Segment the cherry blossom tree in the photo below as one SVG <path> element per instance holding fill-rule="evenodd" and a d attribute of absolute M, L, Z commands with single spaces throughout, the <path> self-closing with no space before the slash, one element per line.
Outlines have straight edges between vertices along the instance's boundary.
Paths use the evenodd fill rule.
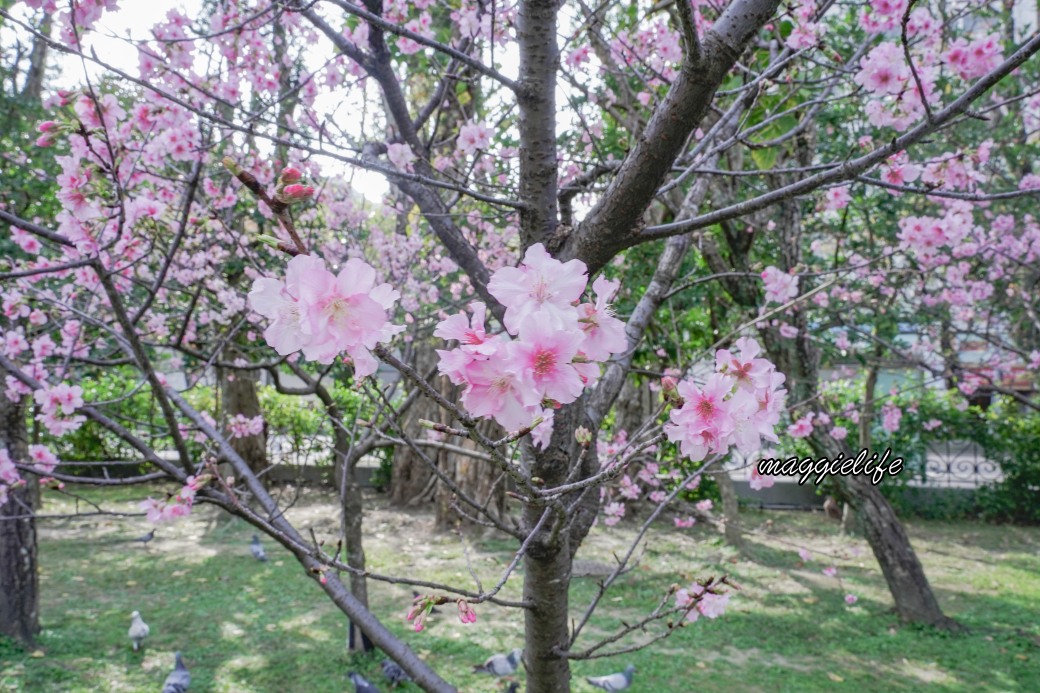
<path fill-rule="evenodd" d="M 244 519 L 283 545 L 354 624 L 429 691 L 453 688 L 364 608 L 362 578 L 402 582 L 423 591 L 408 615 L 419 631 L 431 606 L 455 599 L 464 625 L 490 600 L 522 613 L 528 690 L 569 691 L 570 661 L 618 654 L 648 645 L 700 617 L 719 617 L 731 595 L 725 577 L 706 579 L 662 596 L 642 620 L 599 640 L 585 632 L 593 613 L 666 506 L 734 449 L 750 456 L 771 441 L 789 403 L 794 426 L 830 457 L 844 445 L 816 403 L 819 360 L 807 300 L 839 285 L 838 302 L 860 281 L 901 294 L 907 307 L 930 299 L 925 270 L 943 267 L 947 304 L 994 295 L 951 259 L 985 245 L 991 254 L 1035 253 L 1035 231 L 1005 240 L 1008 221 L 965 231 L 963 203 L 1022 197 L 1035 187 L 1028 176 L 1016 176 L 1012 192 L 978 193 L 979 184 L 1005 185 L 971 126 L 991 113 L 1026 121 L 1040 35 L 1001 34 L 1002 10 L 973 2 L 797 2 L 747 0 L 589 5 L 583 2 L 216 2 L 198 22 L 174 9 L 139 43 L 137 68 L 112 64 L 89 47 L 93 31 L 114 0 L 28 0 L 0 17 L 56 51 L 75 55 L 107 76 L 46 100 L 52 116 L 39 126 L 39 147 L 58 152 L 57 214 L 36 207 L 0 213 L 18 250 L 4 269 L 3 365 L 8 399 L 33 404 L 35 421 L 57 440 L 90 421 L 134 448 L 151 470 L 119 484 L 170 479 L 178 490 L 144 505 L 150 519 L 170 522 L 205 501 Z M 458 509 L 516 539 L 517 552 L 496 586 L 471 589 L 364 571 L 359 514 L 345 521 L 346 557 L 299 533 L 231 441 L 255 429 L 247 416 L 221 430 L 165 374 L 181 369 L 197 384 L 213 367 L 295 374 L 324 403 L 333 423 L 344 488 L 359 497 L 347 470 L 375 445 L 406 446 L 416 454 L 461 440 L 511 486 L 520 515 L 508 523 L 431 464 L 431 472 L 458 496 Z M 810 233 L 840 244 L 847 227 L 832 222 L 864 184 L 921 203 L 892 205 L 902 253 L 923 268 L 920 277 L 858 271 L 862 251 L 835 253 L 829 268 L 843 279 L 806 290 L 803 243 Z M 869 480 L 849 477 L 841 488 L 861 516 L 901 618 L 934 625 L 947 624 L 896 514 Z M 568 590 L 574 556 L 599 516 L 609 525 L 623 517 L 637 462 L 657 500 L 638 537 L 589 604 L 575 613 Z M 710 288 L 746 315 L 703 354 L 686 354 L 681 337 L 668 345 L 650 344 L 651 325 L 691 287 Z M 649 347 L 670 357 L 662 405 L 609 450 L 594 444 L 632 371 Z M 129 368 L 158 405 L 162 435 L 146 435 L 74 384 L 115 366 Z M 52 449 L 8 450 L 3 490 L 31 483 L 114 482 L 65 476 Z M 437 368 L 460 393 L 450 399 L 402 356 L 423 330 L 444 341 Z M 438 403 L 451 422 L 430 424 L 437 436 L 418 440 L 402 431 L 401 407 L 420 396 Z M 378 412 L 370 421 L 345 422 L 325 384 L 338 379 L 355 383 Z M 356 171 L 382 175 L 392 188 L 375 211 L 342 181 Z M 408 393 L 397 396 L 373 378 L 381 361 L 399 371 Z M 61 42 L 34 31 L 33 10 L 54 17 Z M 523 597 L 515 602 L 499 595 L 523 561 Z M 830 137 L 817 126 L 826 117 L 859 136 Z M 649 276 L 624 270 L 642 252 L 651 257 Z M 493 440 L 478 425 L 495 420 L 508 434 Z M 950 152 L 933 151 L 935 140 L 965 136 Z M 875 240 L 868 220 L 855 237 Z M 611 303 L 626 305 L 624 322 L 613 314 Z"/>

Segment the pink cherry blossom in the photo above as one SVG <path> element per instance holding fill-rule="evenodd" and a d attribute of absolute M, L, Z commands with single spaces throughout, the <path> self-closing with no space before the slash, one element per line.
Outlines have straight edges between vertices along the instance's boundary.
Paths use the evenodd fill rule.
<path fill-rule="evenodd" d="M 459 148 L 464 154 L 471 155 L 480 150 L 485 150 L 489 148 L 492 130 L 482 123 L 476 124 L 467 124 L 460 127 L 457 143 Z"/>
<path fill-rule="evenodd" d="M 617 524 L 625 515 L 625 507 L 622 503 L 616 502 L 610 502 L 603 509 L 603 513 L 605 517 L 604 522 L 607 526 L 612 526 Z"/>
<path fill-rule="evenodd" d="M 5 488 L 5 485 L 13 485 L 19 482 L 21 478 L 16 466 L 9 453 L 6 448 L 0 448 L 0 488 Z"/>
<path fill-rule="evenodd" d="M 59 461 L 55 454 L 43 445 L 35 444 L 29 446 L 28 450 L 29 458 L 35 468 L 44 474 L 50 474 L 58 466 Z"/>
<path fill-rule="evenodd" d="M 850 593 L 845 595 L 844 599 L 847 605 L 852 605 L 858 601 L 858 597 L 855 595 Z"/>
<path fill-rule="evenodd" d="M 899 429 L 902 416 L 902 411 L 897 405 L 889 403 L 882 406 L 882 426 L 884 430 L 891 433 Z"/>
<path fill-rule="evenodd" d="M 515 351 L 517 367 L 526 386 L 523 392 L 527 406 L 534 406 L 547 398 L 563 404 L 571 403 L 580 396 L 584 388 L 584 383 L 576 370 L 570 365 L 582 341 L 582 336 L 576 333 L 558 331 L 543 323 L 531 322 L 525 329 L 524 339 L 517 342 Z"/>
<path fill-rule="evenodd" d="M 764 476 L 760 474 L 756 465 L 752 466 L 749 482 L 750 488 L 755 491 L 771 487 L 775 484 L 775 477 L 768 475 Z"/>
<path fill-rule="evenodd" d="M 399 170 L 409 172 L 413 171 L 413 163 L 416 158 L 409 145 L 401 143 L 387 145 L 387 156 L 391 163 Z"/>
<path fill-rule="evenodd" d="M 835 577 L 837 574 L 837 568 L 834 566 L 830 566 L 825 568 L 821 571 L 825 576 L 831 577 Z"/>
<path fill-rule="evenodd" d="M 249 418 L 241 414 L 237 414 L 228 421 L 228 428 L 232 438 L 243 438 L 251 436 L 258 435 L 263 432 L 264 426 L 264 419 L 262 415 Z"/>
<path fill-rule="evenodd" d="M 812 420 L 813 418 L 812 413 L 800 418 L 793 424 L 787 428 L 787 434 L 794 438 L 805 438 L 812 434 L 813 428 Z"/>
<path fill-rule="evenodd" d="M 580 260 L 573 260 L 563 263 L 551 257 L 542 244 L 538 243 L 528 248 L 520 268 L 505 267 L 495 272 L 488 284 L 488 291 L 506 307 L 504 324 L 511 334 L 517 334 L 527 319 L 553 329 L 563 329 L 570 325 L 574 317 L 574 302 L 579 299 L 587 284 L 587 268 Z"/>
<path fill-rule="evenodd" d="M 769 266 L 760 274 L 765 284 L 766 296 L 766 301 L 782 304 L 798 295 L 798 277 L 782 271 L 775 267 Z"/>
<path fill-rule="evenodd" d="M 615 317 L 609 303 L 612 296 L 617 292 L 620 282 L 608 280 L 601 275 L 593 283 L 593 291 L 597 294 L 595 303 L 584 303 L 579 306 L 580 319 L 585 337 L 580 350 L 592 361 L 605 361 L 613 354 L 625 351 L 628 347 L 624 323 Z"/>

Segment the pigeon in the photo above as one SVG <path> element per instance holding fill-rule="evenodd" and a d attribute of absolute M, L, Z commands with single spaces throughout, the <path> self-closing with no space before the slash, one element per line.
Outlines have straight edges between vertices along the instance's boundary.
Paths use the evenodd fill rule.
<path fill-rule="evenodd" d="M 253 556 L 257 561 L 265 562 L 268 560 L 265 552 L 260 542 L 258 535 L 254 534 L 252 538 L 252 542 L 250 548 Z"/>
<path fill-rule="evenodd" d="M 473 666 L 473 673 L 485 673 L 500 677 L 508 676 L 514 673 L 520 664 L 522 653 L 522 649 L 514 649 L 508 654 L 496 654 L 486 660 L 484 664 Z"/>
<path fill-rule="evenodd" d="M 153 529 L 146 534 L 136 538 L 133 541 L 142 543 L 142 545 L 145 545 L 153 540 L 155 536 L 155 530 Z"/>
<path fill-rule="evenodd" d="M 184 663 L 180 652 L 175 652 L 175 667 L 171 673 L 167 676 L 162 689 L 162 693 L 187 693 L 191 680 L 191 675 Z"/>
<path fill-rule="evenodd" d="M 382 661 L 381 665 L 383 673 L 391 685 L 395 687 L 401 683 L 413 680 L 396 662 L 388 658 Z"/>
<path fill-rule="evenodd" d="M 842 513 L 836 500 L 829 495 L 826 499 L 823 507 L 826 514 L 829 518 L 839 521 L 842 519 Z"/>
<path fill-rule="evenodd" d="M 349 675 L 350 680 L 354 683 L 355 689 L 355 693 L 379 693 L 379 690 L 374 685 L 359 674 L 355 672 L 350 672 Z"/>
<path fill-rule="evenodd" d="M 628 688 L 632 684 L 633 674 L 636 670 L 635 666 L 630 664 L 622 672 L 600 677 L 587 677 L 586 680 L 593 686 L 609 692 L 622 691 Z"/>
<path fill-rule="evenodd" d="M 144 622 L 139 611 L 134 610 L 131 615 L 132 622 L 128 632 L 129 637 L 132 642 L 134 652 L 139 650 L 144 640 L 148 637 L 150 630 L 148 624 Z"/>
<path fill-rule="evenodd" d="M 433 615 L 434 614 L 439 614 L 443 612 L 435 606 L 430 608 L 429 614 Z M 417 598 L 421 596 L 419 592 L 413 589 L 413 598 Z"/>

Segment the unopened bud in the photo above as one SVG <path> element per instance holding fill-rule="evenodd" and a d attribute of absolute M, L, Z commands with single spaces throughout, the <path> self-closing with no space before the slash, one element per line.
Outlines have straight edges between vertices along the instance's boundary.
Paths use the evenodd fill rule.
<path fill-rule="evenodd" d="M 223 165 L 234 175 L 237 177 L 242 173 L 242 169 L 238 166 L 236 162 L 229 157 L 224 157 L 222 160 Z"/>
<path fill-rule="evenodd" d="M 313 196 L 315 191 L 313 187 L 299 184 L 293 184 L 285 186 L 276 196 L 276 199 L 286 204 L 291 204 L 306 200 Z"/>
<path fill-rule="evenodd" d="M 591 444 L 593 436 L 590 430 L 584 427 L 578 427 L 575 431 L 575 441 L 584 446 Z"/>
<path fill-rule="evenodd" d="M 280 173 L 280 181 L 285 184 L 297 183 L 302 177 L 302 173 L 297 169 L 293 167 L 287 167 Z"/>
<path fill-rule="evenodd" d="M 663 399 L 667 403 L 680 407 L 684 404 L 684 400 L 679 394 L 677 388 L 677 380 L 672 376 L 666 376 L 661 379 L 662 395 Z"/>
<path fill-rule="evenodd" d="M 255 239 L 260 242 L 275 248 L 279 248 L 282 244 L 282 240 L 272 235 L 262 234 L 258 234 Z"/>

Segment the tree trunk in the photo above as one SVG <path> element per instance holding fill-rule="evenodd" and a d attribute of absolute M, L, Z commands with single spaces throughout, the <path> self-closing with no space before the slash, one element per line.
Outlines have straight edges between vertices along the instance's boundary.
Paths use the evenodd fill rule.
<path fill-rule="evenodd" d="M 436 502 L 435 530 L 442 531 L 473 525 L 455 507 L 466 508 L 465 504 L 455 501 L 455 491 L 438 481 L 425 460 L 407 446 L 398 446 L 394 454 L 391 494 L 392 503 L 399 506 L 415 506 L 432 497 Z M 486 502 L 489 512 L 498 520 L 505 514 L 505 482 L 499 469 L 485 460 L 463 454 L 430 447 L 421 447 L 423 454 L 466 495 L 482 504 Z M 411 406 L 405 419 L 404 431 L 413 439 L 428 438 L 428 432 L 419 425 L 418 421 L 423 419 L 447 425 L 453 424 L 450 415 L 432 400 L 422 398 Z M 422 373 L 428 372 L 438 362 L 436 352 L 431 348 L 417 349 L 417 370 Z M 492 420 L 481 421 L 477 428 L 486 436 L 495 439 L 503 437 L 506 432 Z M 434 384 L 442 395 L 453 401 L 457 400 L 455 389 L 445 377 L 439 375 Z M 449 441 L 453 446 L 478 452 L 479 446 L 469 439 L 453 439 Z"/>
<path fill-rule="evenodd" d="M 37 30 L 41 36 L 34 37 L 26 78 L 21 93 L 21 97 L 24 101 L 39 105 L 41 99 L 49 49 L 48 43 L 43 37 L 49 37 L 51 33 L 52 21 L 52 15 L 45 14 Z"/>
<path fill-rule="evenodd" d="M 615 405 L 615 413 L 616 421 L 614 432 L 624 430 L 631 435 L 653 414 L 657 400 L 649 386 L 649 381 L 645 381 L 641 378 L 637 381 L 630 377 L 624 383 Z"/>
<path fill-rule="evenodd" d="M 713 474 L 715 480 L 718 485 L 722 501 L 724 522 L 724 534 L 726 542 L 731 546 L 739 550 L 743 549 L 743 538 L 740 526 L 738 498 L 729 472 L 721 471 Z"/>
<path fill-rule="evenodd" d="M 397 446 L 393 453 L 390 499 L 392 504 L 398 507 L 413 507 L 433 498 L 434 475 L 429 466 L 418 453 L 406 446 Z M 413 439 L 425 437 L 424 432 L 418 421 L 423 420 L 449 424 L 450 419 L 440 406 L 427 397 L 420 397 L 409 409 L 402 424 L 404 434 Z M 420 373 L 428 373 L 437 362 L 436 352 L 432 348 L 416 347 L 414 368 Z M 444 452 L 434 448 L 421 449 L 431 461 L 439 466 Z M 444 379 L 432 383 L 442 395 L 451 390 L 446 387 Z"/>
<path fill-rule="evenodd" d="M 238 414 L 250 419 L 263 415 L 257 391 L 257 371 L 230 369 L 219 369 L 222 380 L 222 408 L 226 422 Z M 230 444 L 247 463 L 252 471 L 266 484 L 266 475 L 261 475 L 268 467 L 266 429 L 260 433 L 239 438 L 230 438 Z M 233 361 L 235 353 L 229 349 L 226 353 L 226 359 Z"/>
<path fill-rule="evenodd" d="M 327 415 L 333 424 L 334 474 L 340 499 L 341 517 L 341 537 L 346 564 L 357 571 L 366 570 L 366 558 L 363 546 L 363 528 L 364 496 L 356 474 L 358 461 L 369 451 L 357 444 L 356 436 L 344 427 L 347 423 L 341 410 L 328 390 L 320 384 L 315 384 L 315 393 L 325 407 Z M 375 647 L 358 625 L 348 620 L 347 646 L 349 651 L 368 652 Z M 368 609 L 367 582 L 363 574 L 351 572 L 349 576 L 350 592 L 364 607 Z"/>
<path fill-rule="evenodd" d="M 363 546 L 363 515 L 364 501 L 361 487 L 356 478 L 356 466 L 362 455 L 358 452 L 350 449 L 350 440 L 344 431 L 339 429 L 335 438 L 335 448 L 337 464 L 339 468 L 339 483 L 341 506 L 341 529 L 346 565 L 363 572 L 366 566 L 366 558 Z M 348 637 L 348 650 L 366 652 L 373 649 L 373 645 L 356 624 L 350 621 Z M 367 610 L 368 606 L 366 577 L 360 574 L 350 573 L 349 580 L 351 593 Z"/>
<path fill-rule="evenodd" d="M 556 654 L 556 648 L 565 648 L 569 632 L 569 595 L 572 561 L 567 540 L 563 539 L 561 544 L 543 551 L 529 552 L 525 558 L 524 597 L 533 606 L 525 611 L 525 642 L 524 663 L 526 668 L 528 693 L 548 692 L 569 693 L 571 680 L 569 660 Z"/>
<path fill-rule="evenodd" d="M 844 500 L 850 504 L 862 522 L 864 533 L 884 574 L 898 614 L 903 621 L 953 629 L 957 625 L 942 613 L 919 560 L 902 525 L 889 502 L 867 476 L 834 476 Z M 775 327 L 763 332 L 767 351 L 779 370 L 788 376 L 789 402 L 816 402 L 818 387 L 818 354 L 810 342 L 810 334 L 804 312 L 799 311 L 794 317 L 798 331 L 794 349 L 778 347 L 783 341 Z M 833 459 L 840 453 L 848 457 L 854 456 L 852 450 L 842 441 L 837 441 L 820 427 L 816 427 L 807 440 L 818 458 Z"/>
<path fill-rule="evenodd" d="M 27 475 L 26 484 L 10 491 L 7 503 L 0 508 L 0 633 L 31 646 L 40 630 L 39 619 L 39 589 L 37 563 L 38 559 L 35 522 L 31 515 L 38 499 L 38 485 L 35 477 Z M 0 391 L 0 448 L 6 448 L 12 459 L 20 462 L 28 459 L 28 442 L 24 404 L 9 401 L 4 393 Z M 7 519 L 20 516 L 23 519 Z"/>
<path fill-rule="evenodd" d="M 861 520 L 864 533 L 880 565 L 895 603 L 896 610 L 902 620 L 948 628 L 955 627 L 954 622 L 943 614 L 905 531 L 888 501 L 866 476 L 836 476 L 835 480 L 845 501 L 850 504 Z M 820 355 L 812 341 L 813 333 L 804 310 L 797 310 L 785 318 L 798 330 L 794 339 L 782 338 L 777 327 L 761 327 L 759 331 L 768 357 L 787 378 L 788 403 L 802 403 L 792 414 L 796 416 L 814 409 L 818 396 Z M 800 260 L 801 202 L 796 199 L 781 203 L 774 216 L 781 255 L 781 270 L 795 267 Z M 725 258 L 713 238 L 707 237 L 701 247 L 704 257 L 712 272 L 740 271 L 747 266 L 751 243 L 745 234 L 736 239 L 727 237 L 730 258 Z M 840 453 L 852 457 L 852 451 L 845 442 L 836 440 L 817 426 L 807 440 L 818 458 L 832 459 Z M 721 282 L 735 302 L 751 310 L 757 310 L 760 301 L 759 288 L 742 280 L 723 278 Z"/>

